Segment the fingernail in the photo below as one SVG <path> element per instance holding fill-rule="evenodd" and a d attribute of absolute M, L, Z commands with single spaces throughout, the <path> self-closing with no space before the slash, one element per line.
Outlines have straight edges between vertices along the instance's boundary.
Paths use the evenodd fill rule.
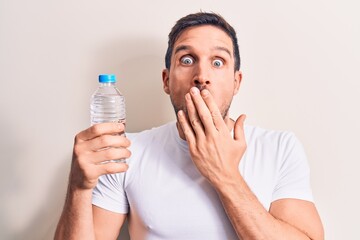
<path fill-rule="evenodd" d="M 209 93 L 209 91 L 205 89 L 201 91 L 202 96 L 207 96 Z"/>
<path fill-rule="evenodd" d="M 185 96 L 186 100 L 190 100 L 191 98 L 189 93 L 188 92 Z"/>
<path fill-rule="evenodd" d="M 199 93 L 199 89 L 195 87 L 192 87 L 191 90 L 190 90 L 193 95 L 197 95 Z"/>

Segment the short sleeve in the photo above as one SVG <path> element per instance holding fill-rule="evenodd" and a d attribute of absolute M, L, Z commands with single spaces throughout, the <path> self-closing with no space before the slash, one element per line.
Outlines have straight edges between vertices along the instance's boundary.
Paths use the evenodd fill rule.
<path fill-rule="evenodd" d="M 300 143 L 293 133 L 285 133 L 280 142 L 279 150 L 281 158 L 279 173 L 276 186 L 273 193 L 272 197 L 272 201 L 280 199 L 288 198 L 292 198 L 310 201 L 313 201 L 313 198 L 310 183 L 310 171 L 306 155 L 301 143 Z"/>
<path fill-rule="evenodd" d="M 103 175 L 99 177 L 98 184 L 94 189 L 92 195 L 92 204 L 104 209 L 114 212 L 119 213 L 126 214 L 129 210 L 129 206 L 125 190 L 123 185 L 125 173 L 119 173 L 117 174 L 113 174 Z"/>

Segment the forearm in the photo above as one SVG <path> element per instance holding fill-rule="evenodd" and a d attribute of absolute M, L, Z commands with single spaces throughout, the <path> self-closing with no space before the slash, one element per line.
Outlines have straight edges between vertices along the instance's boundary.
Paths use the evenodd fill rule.
<path fill-rule="evenodd" d="M 56 230 L 54 239 L 57 240 L 84 239 L 90 240 L 95 239 L 94 228 L 93 224 L 92 203 L 91 201 L 92 197 L 92 189 L 80 190 L 74 190 L 69 188 L 66 200 L 61 218 L 59 222 Z"/>
<path fill-rule="evenodd" d="M 216 188 L 225 210 L 237 234 L 240 238 L 245 240 L 248 239 L 292 239 L 294 240 L 301 239 L 310 240 L 304 233 L 292 226 L 284 222 L 273 217 L 262 205 L 251 191 L 242 177 L 240 175 L 235 178 L 233 178 L 218 185 Z"/>

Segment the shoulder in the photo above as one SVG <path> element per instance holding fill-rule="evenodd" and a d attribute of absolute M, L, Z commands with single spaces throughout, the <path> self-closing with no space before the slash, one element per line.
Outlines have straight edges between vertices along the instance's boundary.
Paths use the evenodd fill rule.
<path fill-rule="evenodd" d="M 297 141 L 297 139 L 294 133 L 289 131 L 271 130 L 253 126 L 246 125 L 245 128 L 245 132 L 246 140 L 249 142 L 266 142 L 274 144 L 282 144 Z"/>
<path fill-rule="evenodd" d="M 273 154 L 278 159 L 286 159 L 290 153 L 295 152 L 300 155 L 304 155 L 304 151 L 301 143 L 292 131 L 287 131 L 271 130 L 258 127 L 250 126 L 245 126 L 245 135 L 248 147 L 249 150 L 255 153 Z"/>
<path fill-rule="evenodd" d="M 282 138 L 288 138 L 295 137 L 294 133 L 290 131 L 286 131 L 278 130 L 267 129 L 255 126 L 245 125 L 245 133 L 247 137 L 251 138 L 268 139 L 273 139 L 271 140 Z"/>

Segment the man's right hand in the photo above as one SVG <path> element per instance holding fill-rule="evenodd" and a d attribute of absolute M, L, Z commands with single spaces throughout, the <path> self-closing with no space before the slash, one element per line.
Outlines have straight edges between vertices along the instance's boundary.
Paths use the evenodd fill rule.
<path fill-rule="evenodd" d="M 96 124 L 76 135 L 75 139 L 70 177 L 69 182 L 71 189 L 92 189 L 96 186 L 99 176 L 106 174 L 112 174 L 126 171 L 129 166 L 125 163 L 117 163 L 113 162 L 103 163 L 102 162 L 114 159 L 122 159 L 130 157 L 131 152 L 126 148 L 130 146 L 130 141 L 125 136 L 121 136 L 120 133 L 123 133 L 125 128 L 122 123 L 99 123 L 101 124 Z"/>

